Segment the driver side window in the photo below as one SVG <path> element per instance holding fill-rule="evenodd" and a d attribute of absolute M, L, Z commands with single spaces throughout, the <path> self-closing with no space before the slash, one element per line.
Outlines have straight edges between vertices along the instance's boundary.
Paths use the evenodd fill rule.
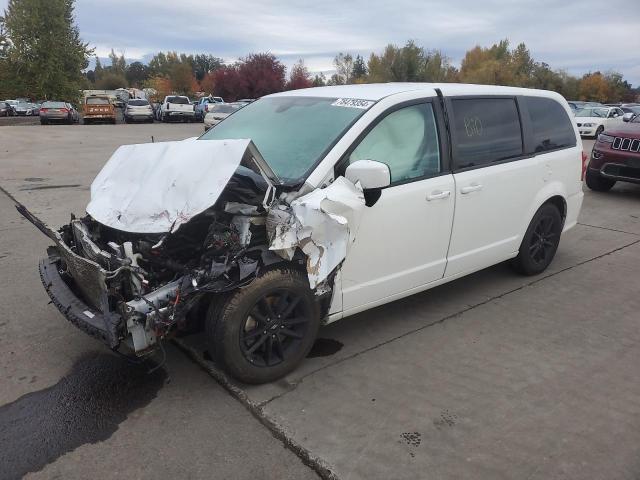
<path fill-rule="evenodd" d="M 402 108 L 389 114 L 378 123 L 355 148 L 349 157 L 349 164 L 359 160 L 373 160 L 385 163 L 389 166 L 392 183 L 410 180 L 440 173 L 440 155 L 436 124 L 433 109 L 431 103 L 426 103 Z"/>

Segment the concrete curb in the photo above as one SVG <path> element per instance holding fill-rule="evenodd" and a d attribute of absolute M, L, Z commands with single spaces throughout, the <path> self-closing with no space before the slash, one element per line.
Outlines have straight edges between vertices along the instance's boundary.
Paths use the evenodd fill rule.
<path fill-rule="evenodd" d="M 325 460 L 315 455 L 297 442 L 289 435 L 285 428 L 273 418 L 266 414 L 262 405 L 250 400 L 244 391 L 232 382 L 226 374 L 211 362 L 204 359 L 199 351 L 190 346 L 180 338 L 175 338 L 171 341 L 192 360 L 218 382 L 227 392 L 244 406 L 256 419 L 270 431 L 273 437 L 281 441 L 284 446 L 300 458 L 302 462 L 317 473 L 323 480 L 338 480 L 339 478 Z"/>

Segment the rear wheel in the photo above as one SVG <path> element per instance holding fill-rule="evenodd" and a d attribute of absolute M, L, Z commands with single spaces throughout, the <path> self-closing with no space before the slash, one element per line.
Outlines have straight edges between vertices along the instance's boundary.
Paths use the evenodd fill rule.
<path fill-rule="evenodd" d="M 557 207 L 552 204 L 548 203 L 541 206 L 534 216 L 526 232 L 521 244 L 518 255 L 511 263 L 517 271 L 526 275 L 535 275 L 544 271 L 551 262 L 555 255 L 559 244 L 562 227 L 562 217 Z"/>
<path fill-rule="evenodd" d="M 245 383 L 259 384 L 279 379 L 294 369 L 307 355 L 315 340 L 320 323 L 319 307 L 305 274 L 294 269 L 282 269 L 269 270 L 249 285 L 232 293 L 221 302 L 212 303 L 206 317 L 206 332 L 210 350 L 215 358 L 232 376 Z"/>
<path fill-rule="evenodd" d="M 601 176 L 598 170 L 592 170 L 588 168 L 586 172 L 585 179 L 587 185 L 591 190 L 603 192 L 608 191 L 615 185 L 616 181 L 614 180 L 605 178 Z"/>
<path fill-rule="evenodd" d="M 48 121 L 43 119 L 40 120 L 41 125 L 47 125 L 48 123 Z"/>

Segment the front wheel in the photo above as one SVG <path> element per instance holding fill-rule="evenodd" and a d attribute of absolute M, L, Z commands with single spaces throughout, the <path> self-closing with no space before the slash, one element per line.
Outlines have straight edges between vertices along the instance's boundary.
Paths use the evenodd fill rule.
<path fill-rule="evenodd" d="M 535 275 L 544 271 L 552 261 L 558 248 L 563 224 L 561 215 L 557 207 L 552 204 L 548 203 L 541 206 L 534 216 L 523 238 L 519 251 L 518 256 L 512 260 L 513 267 L 520 273 L 527 275 Z"/>
<path fill-rule="evenodd" d="M 268 270 L 249 285 L 230 294 L 221 302 L 213 302 L 207 313 L 206 324 L 207 341 L 215 359 L 235 378 L 245 383 L 256 384 L 269 382 L 280 378 L 292 371 L 307 355 L 315 340 L 320 323 L 320 309 L 315 296 L 309 286 L 306 273 L 290 268 Z"/>
<path fill-rule="evenodd" d="M 596 131 L 594 138 L 597 139 L 600 134 L 603 133 L 604 129 L 604 127 L 603 126 L 599 126 Z"/>
<path fill-rule="evenodd" d="M 605 178 L 601 176 L 599 170 L 594 170 L 587 168 L 585 178 L 585 182 L 588 188 L 595 191 L 603 192 L 608 191 L 615 185 L 616 181 L 611 179 Z"/>

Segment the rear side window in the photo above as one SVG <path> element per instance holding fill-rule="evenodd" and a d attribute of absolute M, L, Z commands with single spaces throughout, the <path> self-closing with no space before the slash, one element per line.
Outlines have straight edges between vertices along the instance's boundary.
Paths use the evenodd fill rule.
<path fill-rule="evenodd" d="M 102 97 L 90 97 L 86 99 L 86 104 L 89 105 L 109 105 L 110 103 L 109 99 Z"/>
<path fill-rule="evenodd" d="M 531 121 L 533 141 L 533 152 L 540 152 L 568 147 L 574 147 L 576 144 L 576 137 L 572 123 L 563 107 L 556 101 L 550 98 L 538 97 L 525 97 L 525 100 Z"/>
<path fill-rule="evenodd" d="M 465 168 L 484 165 L 523 155 L 523 146 L 520 121 L 517 107 L 514 98 L 479 98 L 477 99 L 452 99 L 453 111 L 453 129 L 455 137 L 455 160 L 456 168 Z"/>

